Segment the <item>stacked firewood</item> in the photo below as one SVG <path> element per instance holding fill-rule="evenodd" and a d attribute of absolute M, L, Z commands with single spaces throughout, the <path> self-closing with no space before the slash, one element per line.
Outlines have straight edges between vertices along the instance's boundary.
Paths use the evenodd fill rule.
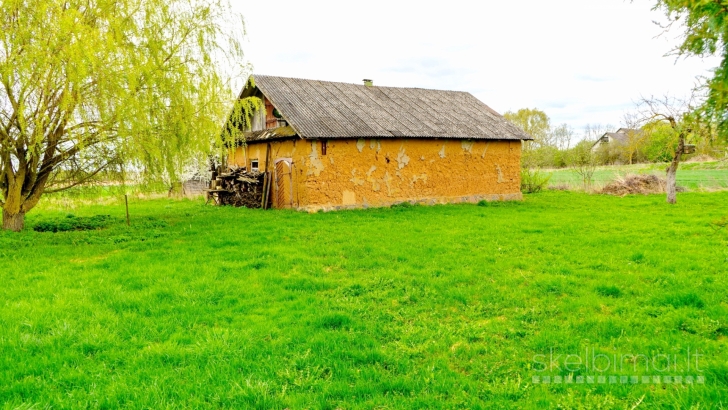
<path fill-rule="evenodd" d="M 228 172 L 214 173 L 210 189 L 207 195 L 214 196 L 218 205 L 229 205 L 237 207 L 258 208 L 262 207 L 264 180 L 265 173 L 256 171 L 247 171 L 246 168 L 242 168 L 233 166 L 226 171 Z"/>

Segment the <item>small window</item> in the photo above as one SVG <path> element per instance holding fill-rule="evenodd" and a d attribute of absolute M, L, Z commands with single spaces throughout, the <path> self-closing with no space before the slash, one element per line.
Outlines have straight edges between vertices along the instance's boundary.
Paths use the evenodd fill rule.
<path fill-rule="evenodd" d="M 255 171 L 255 172 L 259 171 L 259 163 L 258 159 L 252 159 L 251 162 L 251 171 Z"/>

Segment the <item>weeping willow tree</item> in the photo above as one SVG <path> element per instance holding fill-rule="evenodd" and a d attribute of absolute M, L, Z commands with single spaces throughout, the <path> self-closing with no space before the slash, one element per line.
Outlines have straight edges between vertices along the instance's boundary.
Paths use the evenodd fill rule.
<path fill-rule="evenodd" d="M 226 0 L 0 0 L 0 183 L 3 229 L 18 231 L 23 228 L 25 215 L 37 205 L 42 195 L 75 186 L 126 169 L 154 178 L 174 179 L 189 158 L 209 153 L 214 143 L 234 136 L 219 132 L 233 100 L 230 83 L 244 58 L 240 41 L 243 34 L 242 19 L 235 18 Z M 245 105 L 238 101 L 235 110 L 245 109 Z"/>

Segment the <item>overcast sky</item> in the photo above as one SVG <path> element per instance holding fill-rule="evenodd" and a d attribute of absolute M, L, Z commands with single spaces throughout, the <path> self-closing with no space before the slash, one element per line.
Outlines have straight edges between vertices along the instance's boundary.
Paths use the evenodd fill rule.
<path fill-rule="evenodd" d="M 355 83 L 370 77 L 375 85 L 468 91 L 500 113 L 525 107 L 542 109 L 550 116 L 554 125 L 567 123 L 579 132 L 587 124 L 620 124 L 623 116 L 641 96 L 659 95 L 687 96 L 696 81 L 696 76 L 705 74 L 718 63 L 717 59 L 679 59 L 665 56 L 677 42 L 678 30 L 659 37 L 661 30 L 653 21 L 662 18 L 661 13 L 651 11 L 652 0 L 625 1 L 621 0 L 423 1 L 376 0 L 362 1 L 266 1 L 232 0 L 236 9 L 245 17 L 247 32 L 245 51 L 254 73 Z"/>

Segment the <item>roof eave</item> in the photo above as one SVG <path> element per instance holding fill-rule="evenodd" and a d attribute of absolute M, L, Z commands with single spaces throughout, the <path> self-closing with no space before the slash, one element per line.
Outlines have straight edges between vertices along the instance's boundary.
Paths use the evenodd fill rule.
<path fill-rule="evenodd" d="M 516 138 L 510 137 L 489 137 L 467 136 L 454 136 L 406 135 L 397 136 L 393 135 L 389 136 L 377 135 L 342 136 L 329 135 L 320 135 L 316 136 L 301 136 L 302 139 L 310 140 L 319 139 L 441 139 L 464 140 L 504 141 L 524 141 L 528 140 L 532 142 L 533 138 L 529 137 L 520 137 Z"/>

